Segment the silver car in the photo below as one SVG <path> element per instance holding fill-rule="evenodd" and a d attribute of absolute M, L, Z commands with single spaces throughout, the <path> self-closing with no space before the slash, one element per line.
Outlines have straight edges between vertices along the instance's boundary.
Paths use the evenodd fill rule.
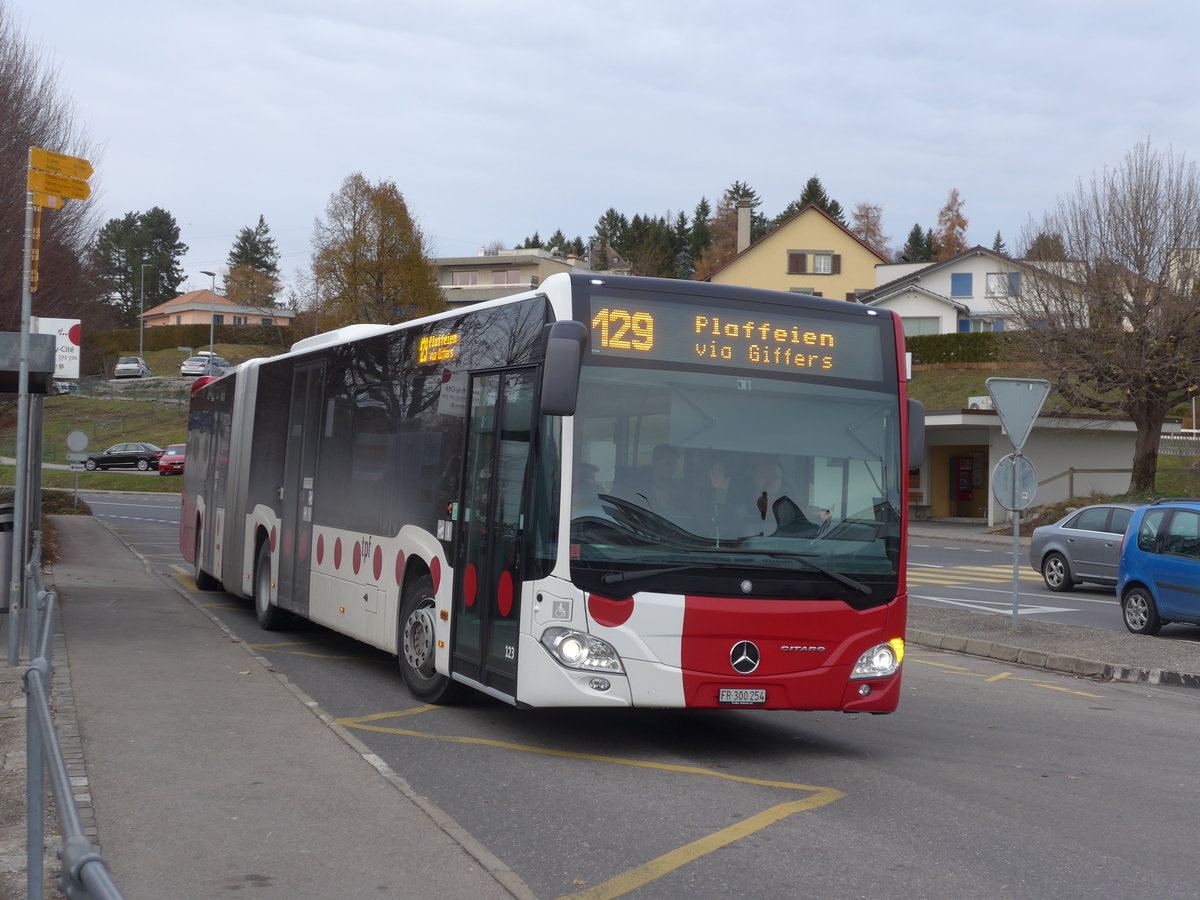
<path fill-rule="evenodd" d="M 141 357 L 120 357 L 114 368 L 114 378 L 134 377 L 139 378 L 151 376 L 151 371 L 149 367 Z"/>
<path fill-rule="evenodd" d="M 1033 532 L 1030 547 L 1030 564 L 1040 572 L 1047 587 L 1053 591 L 1069 591 L 1077 584 L 1086 582 L 1115 586 L 1123 538 L 1133 512 L 1143 504 L 1114 503 L 1087 506 L 1070 513 L 1055 524 L 1037 527 Z"/>
<path fill-rule="evenodd" d="M 218 376 L 223 375 L 230 368 L 230 364 L 223 358 L 205 355 L 193 357 L 186 360 L 180 365 L 180 376 L 201 376 L 205 375 Z"/>

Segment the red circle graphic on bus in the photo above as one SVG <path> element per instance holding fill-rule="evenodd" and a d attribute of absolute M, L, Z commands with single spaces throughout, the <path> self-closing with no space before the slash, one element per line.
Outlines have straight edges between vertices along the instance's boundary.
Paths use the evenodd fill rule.
<path fill-rule="evenodd" d="M 404 552 L 402 550 L 397 552 L 395 564 L 395 574 L 396 582 L 398 586 L 402 584 L 405 558 Z"/>
<path fill-rule="evenodd" d="M 589 594 L 587 602 L 588 612 L 592 619 L 599 624 L 608 627 L 617 627 L 626 623 L 632 615 L 634 604 L 632 596 L 621 600 L 616 600 L 596 594 Z"/>
<path fill-rule="evenodd" d="M 501 573 L 497 589 L 497 606 L 498 610 L 502 616 L 507 616 L 511 613 L 513 604 L 513 588 L 512 579 L 510 574 L 507 570 Z"/>
<path fill-rule="evenodd" d="M 269 540 L 270 548 L 271 552 L 275 552 L 277 540 L 277 531 L 275 526 L 272 526 L 270 533 Z"/>
<path fill-rule="evenodd" d="M 316 551 L 316 560 L 318 565 L 323 564 L 324 552 L 324 538 L 322 534 L 318 535 Z"/>
<path fill-rule="evenodd" d="M 462 586 L 464 601 L 467 607 L 473 607 L 476 601 L 477 593 L 477 573 L 475 565 L 471 562 L 467 567 L 464 573 Z"/>
<path fill-rule="evenodd" d="M 335 539 L 333 555 L 333 560 L 335 569 L 340 569 L 342 554 L 342 543 L 340 537 Z"/>
<path fill-rule="evenodd" d="M 379 581 L 381 577 L 383 566 L 383 556 L 381 547 L 376 546 L 373 556 L 373 575 L 375 580 Z"/>
<path fill-rule="evenodd" d="M 434 557 L 431 561 L 430 566 L 430 573 L 435 593 L 438 591 L 440 585 L 441 569 L 439 558 Z"/>
<path fill-rule="evenodd" d="M 355 575 L 359 574 L 362 558 L 362 547 L 360 542 L 356 541 L 353 549 L 352 558 L 352 567 Z"/>

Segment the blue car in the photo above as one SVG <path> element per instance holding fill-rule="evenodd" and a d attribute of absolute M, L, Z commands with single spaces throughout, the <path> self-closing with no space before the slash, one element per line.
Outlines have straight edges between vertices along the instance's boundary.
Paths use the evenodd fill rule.
<path fill-rule="evenodd" d="M 1155 635 L 1165 623 L 1176 622 L 1200 625 L 1200 499 L 1163 500 L 1136 510 L 1129 524 L 1119 562 L 1117 591 L 1125 625 L 1134 634 Z"/>

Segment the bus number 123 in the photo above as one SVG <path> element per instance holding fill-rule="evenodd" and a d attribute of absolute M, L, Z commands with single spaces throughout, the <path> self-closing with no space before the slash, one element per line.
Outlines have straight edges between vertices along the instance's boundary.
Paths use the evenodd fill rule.
<path fill-rule="evenodd" d="M 600 330 L 600 344 L 602 348 L 644 351 L 652 350 L 654 342 L 654 320 L 651 314 L 643 312 L 630 312 L 626 310 L 602 308 L 594 317 L 591 324 L 593 331 Z"/>

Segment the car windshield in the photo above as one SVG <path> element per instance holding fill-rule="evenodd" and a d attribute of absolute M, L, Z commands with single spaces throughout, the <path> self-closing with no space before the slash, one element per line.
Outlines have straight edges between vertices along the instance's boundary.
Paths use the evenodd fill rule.
<path fill-rule="evenodd" d="M 741 377 L 727 372 L 662 370 L 607 365 L 583 367 L 574 425 L 575 486 L 571 506 L 572 576 L 628 581 L 639 571 L 705 578 L 735 572 L 840 583 L 855 590 L 856 579 L 895 579 L 898 567 L 900 482 L 898 409 L 895 394 L 847 385 L 776 377 Z"/>

